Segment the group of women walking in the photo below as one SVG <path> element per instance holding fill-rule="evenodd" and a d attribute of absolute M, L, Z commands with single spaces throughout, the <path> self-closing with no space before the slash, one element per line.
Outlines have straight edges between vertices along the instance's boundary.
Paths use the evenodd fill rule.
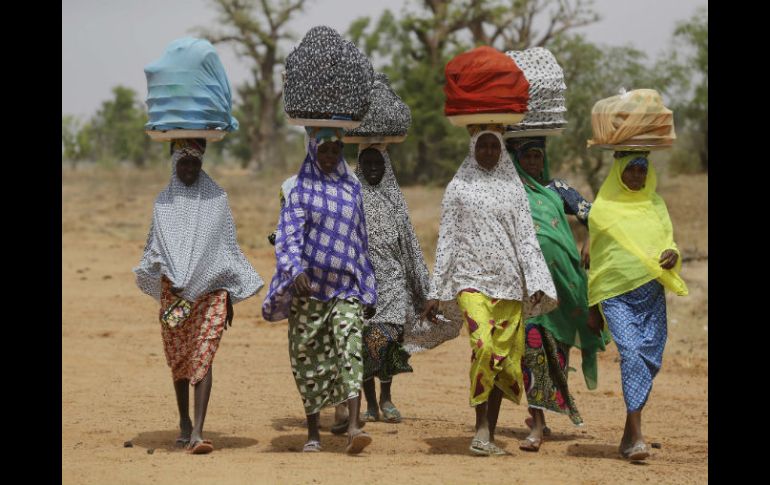
<path fill-rule="evenodd" d="M 471 125 L 469 152 L 444 192 L 434 268 L 429 273 L 385 145 L 361 145 L 355 172 L 343 158 L 342 129 L 307 128 L 307 154 L 296 176 L 283 184 L 281 209 L 274 236 L 276 268 L 261 309 L 265 321 L 288 321 L 288 359 L 307 417 L 308 437 L 302 451 L 320 452 L 319 411 L 335 406 L 335 432 L 347 434 L 347 453 L 358 454 L 373 441 L 363 427 L 367 421 L 401 421 L 390 391 L 395 374 L 410 372 L 410 338 L 429 348 L 457 335 L 450 327 L 465 325 L 470 345 L 469 403 L 475 410 L 475 431 L 468 452 L 483 456 L 507 454 L 494 441 L 502 399 L 528 403 L 530 434 L 519 445 L 523 451 L 538 451 L 548 433 L 544 410 L 566 415 L 577 426 L 584 422 L 568 383 L 571 347 L 579 348 L 586 387 L 598 387 L 597 354 L 613 339 L 618 347 L 627 419 L 619 450 L 628 459 L 641 460 L 649 455 L 641 430 L 641 413 L 661 365 L 666 336 L 665 287 L 679 295 L 688 292 L 679 274 L 681 263 L 666 206 L 656 192 L 656 174 L 646 152 L 616 152 L 612 167 L 592 205 L 563 180 L 551 179 L 544 138 L 505 139 L 502 125 Z M 212 363 L 219 341 L 233 317 L 232 305 L 255 294 L 264 285 L 239 248 L 226 194 L 202 169 L 205 141 L 182 140 L 172 143 L 172 179 L 155 201 L 152 223 L 143 258 L 135 270 L 140 288 L 160 302 L 161 331 L 167 362 L 171 368 L 180 416 L 179 444 L 195 454 L 212 452 L 214 445 L 201 434 L 212 383 Z M 579 252 L 566 216 L 573 215 L 588 228 L 590 242 Z M 194 387 L 194 422 L 189 418 L 189 385 Z M 380 381 L 379 401 L 374 378 Z M 367 405 L 361 409 L 362 389 Z"/>

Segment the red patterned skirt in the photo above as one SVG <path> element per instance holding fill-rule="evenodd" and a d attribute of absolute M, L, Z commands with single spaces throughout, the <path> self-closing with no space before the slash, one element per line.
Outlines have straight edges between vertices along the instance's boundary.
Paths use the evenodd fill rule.
<path fill-rule="evenodd" d="M 226 290 L 217 290 L 201 297 L 194 302 L 190 316 L 181 326 L 174 328 L 168 328 L 161 323 L 161 331 L 166 359 L 175 381 L 188 379 L 193 386 L 201 381 L 207 374 L 219 345 L 225 326 L 225 321 L 227 313 L 226 302 L 227 294 Z M 171 292 L 171 282 L 164 276 L 162 282 L 160 315 L 176 298 Z"/>

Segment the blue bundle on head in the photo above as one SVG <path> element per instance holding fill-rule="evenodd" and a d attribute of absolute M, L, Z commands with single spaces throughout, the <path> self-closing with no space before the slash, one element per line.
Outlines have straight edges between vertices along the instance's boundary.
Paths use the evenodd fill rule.
<path fill-rule="evenodd" d="M 145 67 L 148 89 L 147 101 L 149 121 L 144 127 L 148 130 L 157 130 L 161 131 L 181 129 L 198 130 L 222 130 L 230 132 L 237 130 L 239 125 L 237 120 L 231 115 L 232 107 L 232 96 L 229 82 L 223 66 L 213 45 L 208 40 L 187 37 L 172 41 L 161 58 Z"/>

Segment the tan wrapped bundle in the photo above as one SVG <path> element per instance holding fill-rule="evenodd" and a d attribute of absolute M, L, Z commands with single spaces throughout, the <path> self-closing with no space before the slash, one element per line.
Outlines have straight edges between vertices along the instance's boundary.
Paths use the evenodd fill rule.
<path fill-rule="evenodd" d="M 588 141 L 588 147 L 596 145 L 607 147 L 634 147 L 665 148 L 671 147 L 676 136 L 674 131 L 673 112 L 665 107 L 659 93 L 651 89 L 638 89 L 619 95 L 603 99 L 597 102 L 592 109 L 592 120 L 593 138 Z"/>

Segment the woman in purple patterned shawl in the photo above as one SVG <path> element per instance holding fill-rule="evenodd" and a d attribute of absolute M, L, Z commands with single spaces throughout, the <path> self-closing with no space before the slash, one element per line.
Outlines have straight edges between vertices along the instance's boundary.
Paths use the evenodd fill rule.
<path fill-rule="evenodd" d="M 292 369 L 297 387 L 302 398 L 308 422 L 308 439 L 302 451 L 320 451 L 319 413 L 322 408 L 347 402 L 349 413 L 347 453 L 359 453 L 371 442 L 371 438 L 359 428 L 360 393 L 363 375 L 362 340 L 363 318 L 373 316 L 376 303 L 376 282 L 368 251 L 368 242 L 360 183 L 350 171 L 342 155 L 342 130 L 310 128 L 307 155 L 299 171 L 296 185 L 287 196 L 286 204 L 282 207 L 275 240 L 276 270 L 262 308 L 264 318 L 269 321 L 289 320 L 289 351 Z"/>

